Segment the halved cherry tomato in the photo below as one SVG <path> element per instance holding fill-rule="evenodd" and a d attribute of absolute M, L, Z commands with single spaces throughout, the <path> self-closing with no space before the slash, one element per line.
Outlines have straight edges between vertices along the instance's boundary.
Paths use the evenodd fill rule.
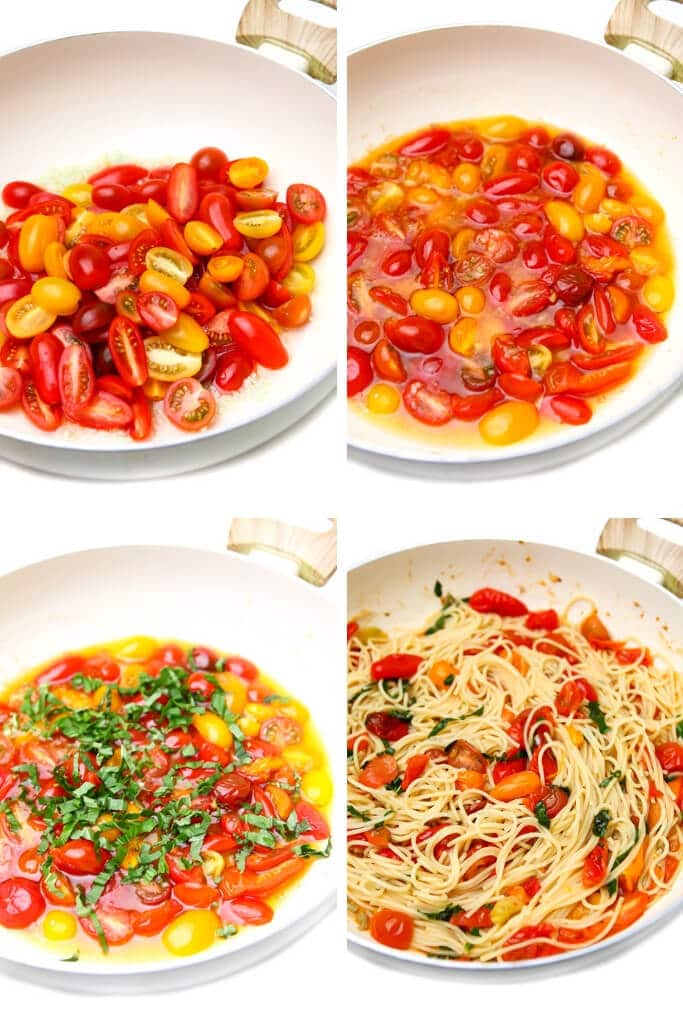
<path fill-rule="evenodd" d="M 61 412 L 58 406 L 50 406 L 41 399 L 36 386 L 30 378 L 24 381 L 21 397 L 21 405 L 26 415 L 38 428 L 48 432 L 56 430 L 61 422 Z"/>
<path fill-rule="evenodd" d="M 22 377 L 18 370 L 8 367 L 0 366 L 0 410 L 5 410 L 16 406 L 21 401 L 22 387 Z"/>
<path fill-rule="evenodd" d="M 137 309 L 142 320 L 146 326 L 156 333 L 162 332 L 174 326 L 178 319 L 180 311 L 175 301 L 168 295 L 157 292 L 147 292 L 139 295 L 137 301 Z"/>
<path fill-rule="evenodd" d="M 381 754 L 373 758 L 359 773 L 358 780 L 361 784 L 371 788 L 379 788 L 386 785 L 394 780 L 399 774 L 398 764 L 393 756 L 389 754 Z"/>
<path fill-rule="evenodd" d="M 0 926 L 11 929 L 22 929 L 26 928 L 39 918 L 45 909 L 45 902 L 39 884 L 35 881 L 20 877 L 10 877 L 0 882 Z"/>
<path fill-rule="evenodd" d="M 108 337 L 109 348 L 115 365 L 122 379 L 132 387 L 142 386 L 145 382 L 148 376 L 147 356 L 142 337 L 136 325 L 125 317 L 117 315 L 110 323 Z"/>
<path fill-rule="evenodd" d="M 493 588 L 487 587 L 476 591 L 469 597 L 469 605 L 476 611 L 482 613 L 494 613 L 506 617 L 517 617 L 528 614 L 528 609 L 523 602 L 511 595 Z"/>
<path fill-rule="evenodd" d="M 130 404 L 133 418 L 129 428 L 130 436 L 137 441 L 141 441 L 145 440 L 150 436 L 152 427 L 152 407 L 150 401 L 141 389 L 136 389 L 130 400 Z M 106 386 L 103 382 L 105 378 L 100 378 L 100 384 L 106 391 Z"/>
<path fill-rule="evenodd" d="M 196 210 L 199 203 L 198 180 L 197 169 L 193 165 L 185 163 L 176 163 L 172 169 L 168 182 L 167 200 L 166 205 L 169 213 L 175 220 L 182 224 L 190 220 Z"/>
<path fill-rule="evenodd" d="M 61 846 L 54 847 L 52 851 L 52 859 L 55 866 L 66 874 L 75 875 L 94 875 L 102 870 L 110 856 L 106 851 L 97 849 L 92 841 L 87 839 L 80 839 L 76 840 L 70 840 Z"/>
<path fill-rule="evenodd" d="M 193 378 L 187 378 L 173 382 L 166 393 L 164 400 L 164 408 L 167 416 L 174 424 L 184 430 L 194 432 L 203 429 L 213 421 L 216 413 L 216 403 L 213 394 L 202 386 L 200 382 Z"/>
<path fill-rule="evenodd" d="M 226 351 L 217 356 L 214 380 L 215 385 L 222 391 L 229 392 L 239 390 L 245 380 L 254 372 L 255 364 L 252 358 L 240 349 L 234 348 Z"/>
<path fill-rule="evenodd" d="M 95 377 L 90 354 L 86 346 L 81 344 L 74 344 L 62 349 L 58 367 L 58 385 L 60 398 L 65 409 L 71 412 L 85 406 L 92 398 L 95 388 Z"/>
<path fill-rule="evenodd" d="M 297 221 L 307 224 L 323 220 L 326 214 L 326 205 L 324 197 L 318 189 L 312 186 L 303 184 L 295 184 L 288 187 L 286 195 L 287 205 L 293 218 Z"/>
<path fill-rule="evenodd" d="M 129 403 L 122 399 L 103 390 L 98 390 L 87 404 L 65 410 L 69 418 L 82 425 L 96 429 L 112 430 L 117 429 L 125 429 L 131 425 L 133 418 L 133 412 Z"/>
<path fill-rule="evenodd" d="M 237 926 L 246 925 L 252 925 L 256 926 L 269 923 L 273 916 L 273 909 L 265 902 L 253 896 L 243 896 L 223 901 L 220 908 L 220 916 L 223 921 Z"/>
<path fill-rule="evenodd" d="M 585 859 L 582 874 L 583 887 L 592 889 L 603 883 L 607 875 L 609 860 L 609 849 L 604 841 L 600 840 L 589 853 Z"/>
<path fill-rule="evenodd" d="M 433 426 L 442 425 L 449 422 L 453 416 L 452 397 L 450 393 L 434 384 L 411 379 L 407 384 L 402 394 L 404 405 L 410 414 L 422 422 Z"/>
<path fill-rule="evenodd" d="M 154 229 L 145 229 L 132 240 L 128 254 L 128 266 L 131 273 L 137 276 L 141 275 L 147 268 L 146 261 L 146 255 L 149 250 L 158 247 L 161 242 L 160 235 Z"/>

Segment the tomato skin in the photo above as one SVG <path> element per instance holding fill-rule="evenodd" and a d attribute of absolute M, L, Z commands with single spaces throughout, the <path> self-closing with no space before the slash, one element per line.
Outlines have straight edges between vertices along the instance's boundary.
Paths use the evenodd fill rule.
<path fill-rule="evenodd" d="M 242 896 L 228 900 L 224 900 L 220 908 L 220 916 L 224 922 L 239 926 L 244 925 L 261 925 L 271 922 L 273 915 L 273 910 L 267 903 L 253 896 Z"/>
<path fill-rule="evenodd" d="M 495 197 L 501 197 L 527 193 L 537 188 L 539 183 L 539 175 L 529 171 L 520 171 L 513 173 L 508 173 L 488 180 L 484 186 L 485 194 Z"/>
<path fill-rule="evenodd" d="M 417 673 L 422 663 L 422 658 L 416 655 L 406 654 L 392 654 L 373 662 L 371 666 L 371 677 L 374 682 L 386 679 L 410 679 Z"/>
<path fill-rule="evenodd" d="M 568 717 L 576 713 L 584 702 L 597 701 L 597 694 L 593 687 L 585 679 L 570 679 L 561 687 L 555 700 L 555 706 L 559 714 Z"/>
<path fill-rule="evenodd" d="M 397 762 L 392 755 L 386 754 L 376 755 L 359 773 L 358 779 L 361 784 L 373 788 L 379 788 L 393 781 L 399 773 Z"/>
<path fill-rule="evenodd" d="M 196 168 L 190 164 L 184 163 L 176 163 L 172 169 L 168 180 L 167 205 L 168 211 L 175 220 L 182 224 L 190 220 L 194 214 L 199 203 L 198 177 Z"/>
<path fill-rule="evenodd" d="M 129 427 L 130 436 L 136 441 L 141 441 L 145 440 L 150 436 L 152 428 L 152 407 L 150 401 L 141 389 L 135 389 L 135 391 L 129 400 L 133 416 L 132 422 Z M 125 395 L 119 396 L 125 398 Z"/>
<path fill-rule="evenodd" d="M 494 613 L 506 617 L 517 617 L 528 614 L 528 609 L 524 603 L 513 596 L 501 591 L 487 587 L 476 591 L 469 597 L 469 605 L 476 611 L 482 613 Z"/>
<path fill-rule="evenodd" d="M 408 949 L 412 942 L 414 930 L 413 919 L 404 913 L 386 908 L 382 908 L 373 914 L 370 923 L 370 932 L 375 941 L 383 945 L 398 949 Z"/>
<path fill-rule="evenodd" d="M 147 175 L 147 170 L 139 165 L 127 164 L 108 166 L 100 171 L 94 173 L 88 178 L 88 182 L 93 185 L 123 185 L 128 186 L 136 184 Z"/>
<path fill-rule="evenodd" d="M 101 248 L 82 240 L 69 251 L 68 258 L 68 271 L 72 280 L 80 289 L 93 291 L 105 286 L 111 278 L 111 262 L 106 252 Z"/>
<path fill-rule="evenodd" d="M 234 296 L 241 301 L 252 301 L 260 297 L 266 289 L 270 279 L 270 272 L 266 263 L 257 253 L 252 252 L 244 256 L 244 265 L 241 273 L 233 285 Z"/>
<path fill-rule="evenodd" d="M 403 403 L 410 414 L 422 422 L 434 426 L 446 424 L 453 418 L 452 395 L 437 385 L 416 380 L 412 380 L 407 383 L 402 395 Z"/>
<path fill-rule="evenodd" d="M 553 632 L 559 628 L 560 621 L 557 612 L 553 609 L 549 609 L 544 611 L 530 612 L 525 619 L 525 625 L 528 629 L 535 630 L 543 630 L 547 632 Z"/>
<path fill-rule="evenodd" d="M 433 155 L 443 148 L 451 137 L 450 132 L 445 129 L 432 129 L 420 134 L 406 143 L 399 149 L 399 153 L 404 156 L 413 157 L 423 157 Z"/>
<path fill-rule="evenodd" d="M 659 745 L 655 749 L 655 754 L 666 774 L 683 772 L 683 745 L 675 742 L 670 742 Z"/>
<path fill-rule="evenodd" d="M 196 170 L 199 179 L 220 182 L 225 176 L 229 161 L 227 156 L 221 148 L 208 146 L 200 149 L 191 157 L 191 164 Z"/>
<path fill-rule="evenodd" d="M 528 766 L 527 758 L 522 756 L 499 761 L 496 761 L 492 770 L 492 776 L 494 784 L 499 782 L 504 778 L 527 770 Z"/>
<path fill-rule="evenodd" d="M 230 333 L 235 343 L 257 362 L 269 369 L 280 369 L 288 363 L 289 358 L 287 350 L 272 327 L 255 314 L 239 310 L 230 311 L 228 320 Z"/>
<path fill-rule="evenodd" d="M 386 712 L 376 712 L 368 715 L 365 724 L 368 731 L 382 739 L 392 742 L 396 741 L 407 735 L 410 730 L 409 722 L 405 720 Z"/>
<path fill-rule="evenodd" d="M 154 906 L 144 910 L 130 910 L 130 921 L 134 934 L 144 936 L 153 936 L 159 934 L 182 910 L 182 906 L 174 900 L 170 899 L 158 906 Z"/>
<path fill-rule="evenodd" d="M 431 320 L 415 315 L 411 315 L 398 319 L 390 319 L 385 322 L 385 331 L 390 341 L 400 350 L 409 353 L 417 353 L 432 354 L 440 348 L 444 339 L 444 334 L 442 326 Z"/>
<path fill-rule="evenodd" d="M 34 337 L 29 344 L 29 354 L 32 376 L 41 399 L 48 404 L 57 404 L 60 400 L 59 373 L 59 363 L 63 348 L 62 344 L 54 334 L 44 333 Z"/>
<path fill-rule="evenodd" d="M 132 387 L 138 387 L 146 382 L 148 375 L 147 355 L 142 337 L 135 323 L 123 316 L 116 316 L 109 325 L 108 340 L 109 348 L 115 365 L 122 379 Z"/>
<path fill-rule="evenodd" d="M 326 202 L 320 191 L 313 186 L 302 184 L 293 184 L 288 187 L 286 197 L 287 206 L 293 218 L 300 223 L 308 224 L 324 220 L 326 213 Z"/>
<path fill-rule="evenodd" d="M 665 326 L 656 313 L 644 306 L 640 305 L 635 305 L 632 311 L 632 320 L 637 333 L 645 341 L 651 344 L 658 343 L 666 340 L 668 336 L 668 332 Z"/>
<path fill-rule="evenodd" d="M 494 388 L 484 392 L 464 397 L 456 395 L 452 396 L 451 405 L 452 416 L 457 419 L 467 421 L 473 421 L 478 419 L 504 397 L 500 390 Z"/>
<path fill-rule="evenodd" d="M 52 851 L 53 862 L 57 868 L 67 874 L 79 876 L 84 875 L 93 875 L 101 871 L 109 859 L 110 854 L 105 851 L 97 849 L 91 840 L 80 839 L 78 840 L 71 840 L 60 846 L 55 847 Z"/>
<path fill-rule="evenodd" d="M 27 927 L 39 918 L 45 909 L 45 902 L 38 883 L 32 880 L 16 877 L 18 878 L 8 878 L 0 882 L 0 925 L 10 929 L 22 929 Z"/>
<path fill-rule="evenodd" d="M 505 373 L 498 378 L 498 384 L 505 394 L 522 401 L 535 402 L 543 393 L 543 385 L 539 382 L 531 379 L 522 375 Z"/>
<path fill-rule="evenodd" d="M 217 357 L 214 380 L 217 389 L 226 392 L 237 391 L 248 377 L 254 372 L 255 364 L 250 356 L 238 349 L 226 351 Z"/>
<path fill-rule="evenodd" d="M 585 888 L 594 888 L 600 885 L 606 879 L 609 860 L 609 851 L 607 845 L 601 839 L 596 845 L 588 854 L 584 862 L 582 877 L 583 884 Z"/>
<path fill-rule="evenodd" d="M 224 250 L 238 252 L 242 247 L 242 237 L 234 226 L 233 221 L 235 215 L 233 205 L 229 197 L 217 192 L 210 192 L 203 197 L 199 206 L 198 217 L 216 230 L 223 238 Z"/>
<path fill-rule="evenodd" d="M 559 395 L 554 397 L 550 401 L 550 406 L 552 410 L 562 422 L 573 425 L 581 425 L 590 421 L 592 417 L 592 411 L 589 405 L 581 399 L 565 395 Z"/>
<path fill-rule="evenodd" d="M 216 402 L 212 393 L 202 386 L 200 382 L 193 378 L 185 378 L 173 382 L 167 390 L 164 400 L 164 407 L 167 417 L 177 426 L 186 431 L 195 432 L 203 429 L 211 423 L 215 417 L 216 411 Z"/>

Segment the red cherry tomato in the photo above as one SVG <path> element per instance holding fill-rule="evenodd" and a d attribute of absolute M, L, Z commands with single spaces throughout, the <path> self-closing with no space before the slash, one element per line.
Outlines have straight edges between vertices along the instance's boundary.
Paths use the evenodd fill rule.
<path fill-rule="evenodd" d="M 234 342 L 259 364 L 271 369 L 279 369 L 286 365 L 289 357 L 286 348 L 273 328 L 258 316 L 249 312 L 238 310 L 232 310 L 228 318 L 230 334 Z"/>
<path fill-rule="evenodd" d="M 229 163 L 228 158 L 224 151 L 216 147 L 202 147 L 191 157 L 191 164 L 197 170 L 198 179 L 218 182 L 223 180 Z"/>
<path fill-rule="evenodd" d="M 40 429 L 49 432 L 56 430 L 62 419 L 59 407 L 49 405 L 41 399 L 35 384 L 30 378 L 24 381 L 21 397 L 21 404 L 25 413 L 32 423 Z"/>
<path fill-rule="evenodd" d="M 38 335 L 31 340 L 29 347 L 29 355 L 32 376 L 41 399 L 48 404 L 57 404 L 60 400 L 59 371 L 60 359 L 63 349 L 63 345 L 55 335 L 50 333 L 44 333 Z"/>
<path fill-rule="evenodd" d="M 409 413 L 422 422 L 432 426 L 443 425 L 453 418 L 452 395 L 437 385 L 416 380 L 410 380 L 403 391 L 403 401 Z"/>
<path fill-rule="evenodd" d="M 88 181 L 95 186 L 107 184 L 122 185 L 128 186 L 136 184 L 147 176 L 147 170 L 141 166 L 130 164 L 122 164 L 107 167 L 100 171 L 96 172 L 89 177 Z"/>
<path fill-rule="evenodd" d="M 412 942 L 414 930 L 413 919 L 405 913 L 387 908 L 381 908 L 372 915 L 370 923 L 370 932 L 375 941 L 383 945 L 398 949 L 409 949 Z"/>
<path fill-rule="evenodd" d="M 528 610 L 525 604 L 513 596 L 490 587 L 486 587 L 476 591 L 469 597 L 469 604 L 474 610 L 481 613 L 492 613 L 507 617 L 516 617 L 528 614 Z"/>
<path fill-rule="evenodd" d="M 220 909 L 220 916 L 224 922 L 238 926 L 245 925 L 261 925 L 269 923 L 273 916 L 273 910 L 268 904 L 254 896 L 244 896 L 222 901 Z"/>
<path fill-rule="evenodd" d="M 92 398 L 95 388 L 95 377 L 90 354 L 86 346 L 82 344 L 72 344 L 63 348 L 59 361 L 58 374 L 59 393 L 65 411 L 73 412 L 88 404 Z"/>
<path fill-rule="evenodd" d="M 108 340 L 109 347 L 114 363 L 122 379 L 132 387 L 141 386 L 147 379 L 148 373 L 147 356 L 141 335 L 135 323 L 123 316 L 115 316 L 109 327 Z"/>
<path fill-rule="evenodd" d="M 270 272 L 266 263 L 257 253 L 252 252 L 244 255 L 244 265 L 240 274 L 233 286 L 234 296 L 241 301 L 252 301 L 262 295 L 266 288 L 270 279 Z"/>
<path fill-rule="evenodd" d="M 22 387 L 22 377 L 18 370 L 8 367 L 0 366 L 0 410 L 5 410 L 18 405 L 21 399 Z"/>
<path fill-rule="evenodd" d="M 161 242 L 161 238 L 157 232 L 150 228 L 142 231 L 136 236 L 132 240 L 128 254 L 128 266 L 131 273 L 137 276 L 141 275 L 146 269 L 146 253 L 152 248 L 159 246 Z"/>
<path fill-rule="evenodd" d="M 87 404 L 73 409 L 65 410 L 69 418 L 82 425 L 96 429 L 110 430 L 115 429 L 126 429 L 131 425 L 133 418 L 133 412 L 130 404 L 121 398 L 102 390 L 98 390 Z"/>
<path fill-rule="evenodd" d="M 240 349 L 234 348 L 223 353 L 217 357 L 214 380 L 215 385 L 222 391 L 229 392 L 238 390 L 249 376 L 254 372 L 255 364 L 252 358 Z"/>
<path fill-rule="evenodd" d="M 176 163 L 172 169 L 168 181 L 167 202 L 166 204 L 169 214 L 182 225 L 192 218 L 199 204 L 198 180 L 197 169 L 193 165 L 185 163 Z"/>
<path fill-rule="evenodd" d="M 373 381 L 373 370 L 370 356 L 366 351 L 354 346 L 348 346 L 347 351 L 347 397 L 352 397 L 365 389 Z"/>
<path fill-rule="evenodd" d="M 5 185 L 2 191 L 2 202 L 7 206 L 16 209 L 23 209 L 29 204 L 34 196 L 40 192 L 39 186 L 23 181 L 13 181 Z"/>
<path fill-rule="evenodd" d="M 156 333 L 167 330 L 177 322 L 180 311 L 175 301 L 167 294 L 156 292 L 147 292 L 139 295 L 137 301 L 137 309 L 144 324 Z"/>
<path fill-rule="evenodd" d="M 287 206 L 292 216 L 296 221 L 307 224 L 323 220 L 326 214 L 326 205 L 324 197 L 318 189 L 312 186 L 304 184 L 293 184 L 288 187 L 286 195 Z"/>
<path fill-rule="evenodd" d="M 164 408 L 167 416 L 174 424 L 184 430 L 192 432 L 198 431 L 211 424 L 216 414 L 216 403 L 213 394 L 202 386 L 200 382 L 193 378 L 177 380 L 169 387 L 164 399 Z"/>
<path fill-rule="evenodd" d="M 81 242 L 77 244 L 69 251 L 68 264 L 69 273 L 74 283 L 83 291 L 93 291 L 105 286 L 109 282 L 111 275 L 111 265 L 110 260 L 106 252 L 96 245 Z"/>
<path fill-rule="evenodd" d="M 94 875 L 102 870 L 110 856 L 106 851 L 98 850 L 92 841 L 87 839 L 80 839 L 76 840 L 70 840 L 61 846 L 54 847 L 52 851 L 53 862 L 57 868 L 67 874 L 76 875 Z"/>
<path fill-rule="evenodd" d="M 443 328 L 437 323 L 415 314 L 398 319 L 390 319 L 385 322 L 385 333 L 394 346 L 404 352 L 430 354 L 436 352 L 442 345 L 444 338 Z"/>
<path fill-rule="evenodd" d="M 130 400 L 130 404 L 132 412 L 132 421 L 129 427 L 130 436 L 137 441 L 141 441 L 145 440 L 150 436 L 152 428 L 152 407 L 150 401 L 141 389 L 136 389 Z M 99 382 L 104 387 L 103 381 L 103 377 Z"/>
<path fill-rule="evenodd" d="M 430 156 L 435 154 L 444 147 L 451 137 L 451 133 L 445 129 L 432 129 L 418 135 L 402 145 L 398 151 L 401 155 L 413 158 Z"/>
<path fill-rule="evenodd" d="M 11 877 L 0 882 L 0 926 L 11 929 L 22 929 L 26 928 L 39 918 L 44 911 L 46 904 L 37 881 L 19 877 Z"/>

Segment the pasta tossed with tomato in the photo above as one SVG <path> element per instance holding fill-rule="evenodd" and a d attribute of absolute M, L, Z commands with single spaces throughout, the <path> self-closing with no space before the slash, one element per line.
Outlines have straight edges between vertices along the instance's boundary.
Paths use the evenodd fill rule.
<path fill-rule="evenodd" d="M 672 664 L 629 641 L 613 641 L 590 602 L 580 598 L 561 615 L 552 609 L 531 613 L 519 599 L 487 587 L 462 600 L 444 594 L 437 583 L 442 608 L 424 628 L 390 637 L 374 626 L 349 625 L 348 802 L 349 899 L 352 922 L 382 944 L 441 958 L 504 962 L 548 956 L 596 943 L 628 927 L 671 886 L 680 867 L 683 784 L 683 685 Z"/>

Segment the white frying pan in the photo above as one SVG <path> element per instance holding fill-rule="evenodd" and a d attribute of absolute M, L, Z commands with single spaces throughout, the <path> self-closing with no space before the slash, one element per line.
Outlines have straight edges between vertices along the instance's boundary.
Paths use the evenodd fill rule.
<path fill-rule="evenodd" d="M 445 591 L 466 595 L 483 586 L 493 586 L 516 595 L 522 594 L 530 607 L 565 607 L 574 597 L 587 596 L 596 601 L 601 617 L 615 636 L 635 636 L 655 652 L 666 653 L 683 673 L 683 520 L 673 520 L 680 525 L 681 547 L 641 529 L 635 520 L 609 520 L 597 545 L 600 555 L 584 554 L 553 546 L 509 540 L 470 540 L 450 541 L 388 554 L 351 571 L 348 580 L 348 607 L 351 618 L 360 611 L 370 610 L 374 616 L 362 621 L 392 632 L 414 627 L 434 612 L 433 581 L 441 579 Z M 416 952 L 393 950 L 374 942 L 369 935 L 350 926 L 350 941 L 361 951 L 435 969 L 495 975 L 501 972 L 554 970 L 577 961 L 601 959 L 668 918 L 683 906 L 683 879 L 680 875 L 673 890 L 655 903 L 635 925 L 598 945 L 539 960 L 487 964 L 428 959 Z M 640 560 L 662 573 L 662 586 L 646 581 L 615 563 L 622 554 Z"/>
<path fill-rule="evenodd" d="M 333 254 L 335 243 L 336 105 L 332 93 L 306 75 L 244 48 L 182 35 L 120 32 L 65 38 L 16 52 L 0 58 L 0 83 L 4 139 L 12 141 L 0 151 L 0 182 L 18 179 L 44 181 L 55 172 L 127 158 L 152 165 L 171 159 L 187 159 L 201 146 L 212 144 L 225 149 L 229 156 L 261 155 L 270 162 L 270 179 L 280 190 L 293 181 L 312 181 L 329 199 L 327 246 L 315 267 L 314 316 L 304 328 L 289 333 L 290 364 L 281 371 L 264 373 L 258 387 L 238 393 L 207 431 L 193 436 L 164 421 L 147 442 L 134 442 L 124 432 L 84 431 L 70 438 L 68 425 L 51 435 L 36 429 L 19 410 L 0 415 L 0 455 L 44 471 L 98 478 L 154 477 L 204 467 L 239 454 L 278 434 L 310 410 L 334 389 L 335 329 Z M 268 39 L 309 55 L 312 73 L 329 84 L 337 74 L 334 32 L 281 13 L 274 0 L 252 0 L 240 24 L 239 39 L 255 45 Z"/>
<path fill-rule="evenodd" d="M 353 163 L 387 140 L 430 124 L 511 112 L 531 120 L 545 120 L 612 148 L 664 206 L 676 251 L 683 254 L 683 195 L 680 188 L 680 170 L 683 159 L 683 99 L 673 84 L 616 51 L 568 36 L 524 28 L 478 26 L 439 29 L 392 39 L 353 53 L 348 62 L 349 163 Z M 633 426 L 678 388 L 683 378 L 683 257 L 677 262 L 677 301 L 669 316 L 669 340 L 654 351 L 649 362 L 633 380 L 597 408 L 589 424 L 534 435 L 519 444 L 503 448 L 481 446 L 454 450 L 437 441 L 414 440 L 404 434 L 395 434 L 355 412 L 350 402 L 349 434 L 351 446 L 376 455 L 398 459 L 468 466 L 471 470 L 507 466 L 508 470 L 532 468 L 574 456 Z M 613 21 L 609 39 L 622 47 L 633 37 L 659 52 L 667 51 L 678 80 L 683 80 L 683 31 L 650 15 L 643 0 L 626 0 Z"/>
<path fill-rule="evenodd" d="M 328 754 L 336 741 L 338 717 L 320 680 L 333 677 L 337 630 L 333 603 L 318 588 L 335 570 L 336 539 L 334 529 L 319 535 L 266 520 L 233 520 L 228 547 L 242 553 L 263 546 L 294 560 L 303 579 L 266 566 L 245 555 L 166 547 L 102 548 L 70 554 L 24 568 L 0 578 L 0 686 L 36 665 L 71 649 L 140 634 L 200 643 L 246 656 L 308 707 Z M 333 906 L 335 854 L 328 860 L 318 860 L 280 903 L 270 925 L 243 929 L 238 935 L 194 957 L 134 963 L 89 960 L 62 962 L 67 953 L 47 952 L 18 933 L 0 927 L 0 964 L 21 965 L 22 977 L 56 986 L 101 991 L 147 992 L 199 983 L 242 968 L 272 953 L 304 933 Z"/>

